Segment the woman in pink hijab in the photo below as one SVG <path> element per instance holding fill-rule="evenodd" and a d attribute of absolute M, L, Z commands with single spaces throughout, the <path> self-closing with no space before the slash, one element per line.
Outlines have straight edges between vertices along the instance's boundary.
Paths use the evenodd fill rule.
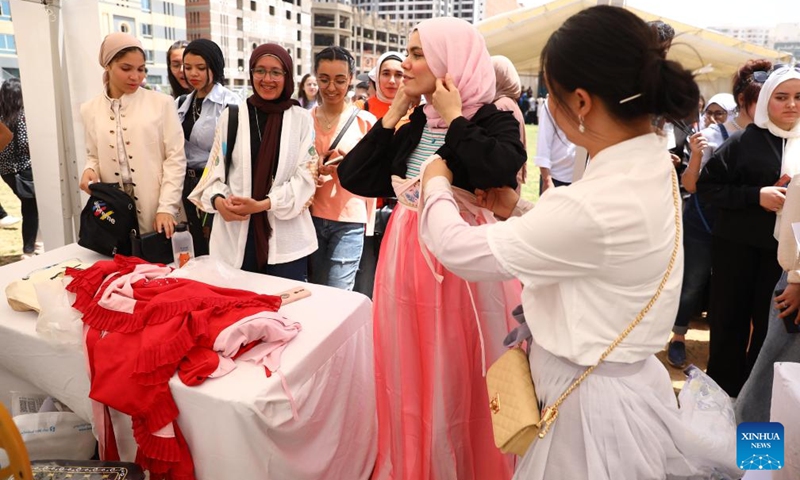
<path fill-rule="evenodd" d="M 443 157 L 452 170 L 461 214 L 472 225 L 495 222 L 491 213 L 476 206 L 474 190 L 504 186 L 517 187 L 516 174 L 527 158 L 520 140 L 519 125 L 511 113 L 499 111 L 495 105 L 495 75 L 483 38 L 471 24 L 456 18 L 437 18 L 421 22 L 409 37 L 407 57 L 402 63 L 405 78 L 388 112 L 346 157 L 337 170 L 344 189 L 365 197 L 398 196 L 398 204 L 389 220 L 380 252 L 374 291 L 374 343 L 379 433 L 377 462 L 373 479 L 435 480 L 439 479 L 480 480 L 508 480 L 512 474 L 512 461 L 494 446 L 484 371 L 501 353 L 512 308 L 519 303 L 519 284 L 515 282 L 467 283 L 442 267 L 418 240 L 419 177 L 421 164 L 435 153 Z M 424 96 L 428 104 L 415 108 L 408 123 L 396 129 L 398 121 Z"/>

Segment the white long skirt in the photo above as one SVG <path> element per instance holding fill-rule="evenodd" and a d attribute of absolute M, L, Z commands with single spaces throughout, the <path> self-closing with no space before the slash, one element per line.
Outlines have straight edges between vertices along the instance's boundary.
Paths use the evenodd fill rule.
<path fill-rule="evenodd" d="M 682 419 L 667 371 L 655 356 L 633 364 L 603 363 L 559 407 L 559 416 L 544 439 L 536 439 L 518 465 L 514 480 L 628 480 L 738 478 L 743 474 L 735 465 L 735 449 L 722 448 L 708 436 L 730 435 L 731 440 L 735 439 L 735 428 L 720 414 L 720 432 L 696 431 Z M 530 356 L 532 375 L 540 402 L 550 406 L 585 369 L 555 356 L 533 343 Z"/>

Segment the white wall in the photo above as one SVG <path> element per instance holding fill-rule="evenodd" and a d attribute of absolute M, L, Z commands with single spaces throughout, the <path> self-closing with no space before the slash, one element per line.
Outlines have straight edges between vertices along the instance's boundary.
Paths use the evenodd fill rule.
<path fill-rule="evenodd" d="M 77 220 L 84 198 L 78 192 L 79 171 L 83 163 L 83 135 L 79 120 L 79 104 L 101 91 L 101 70 L 96 60 L 100 42 L 100 36 L 97 0 L 65 0 L 62 7 L 45 5 L 26 0 L 10 0 L 27 123 L 42 237 L 46 249 L 52 249 L 73 242 L 77 237 Z"/>

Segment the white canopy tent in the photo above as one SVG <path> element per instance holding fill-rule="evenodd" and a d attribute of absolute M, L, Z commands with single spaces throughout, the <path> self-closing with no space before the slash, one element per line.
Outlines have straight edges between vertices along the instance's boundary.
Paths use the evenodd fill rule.
<path fill-rule="evenodd" d="M 102 91 L 101 68 L 96 60 L 102 38 L 98 0 L 11 0 L 10 4 L 18 57 L 34 175 L 42 238 L 47 250 L 74 242 L 77 238 L 78 216 L 87 197 L 79 191 L 78 185 L 83 163 L 84 141 L 79 112 L 80 105 Z"/>
<path fill-rule="evenodd" d="M 688 69 L 698 72 L 697 80 L 705 96 L 722 91 L 730 91 L 731 78 L 736 70 L 749 59 L 764 58 L 774 61 L 788 61 L 791 55 L 740 41 L 713 31 L 689 25 L 626 6 L 627 9 L 646 21 L 661 19 L 672 26 L 677 33 L 667 58 L 678 61 Z M 494 55 L 504 55 L 512 61 L 522 77 L 538 76 L 541 51 L 549 37 L 566 19 L 584 9 L 603 3 L 596 0 L 556 0 L 544 5 L 516 10 L 480 22 L 477 26 L 484 36 L 490 53 Z"/>
<path fill-rule="evenodd" d="M 79 112 L 80 105 L 102 90 L 101 69 L 96 60 L 102 36 L 101 19 L 97 0 L 10 0 L 30 141 L 42 235 L 47 250 L 73 242 L 77 237 L 78 216 L 86 197 L 77 189 L 85 150 Z M 542 6 L 520 9 L 481 22 L 478 27 L 485 37 L 490 53 L 509 56 L 523 77 L 537 75 L 540 51 L 550 34 L 570 16 L 596 4 L 598 0 L 557 0 Z M 704 68 L 699 78 L 704 94 L 728 90 L 731 76 L 736 68 L 750 58 L 788 59 L 790 55 L 741 42 L 711 31 L 664 19 L 675 28 L 677 36 L 669 55 L 693 70 Z M 656 15 L 630 8 L 645 20 L 658 19 Z"/>

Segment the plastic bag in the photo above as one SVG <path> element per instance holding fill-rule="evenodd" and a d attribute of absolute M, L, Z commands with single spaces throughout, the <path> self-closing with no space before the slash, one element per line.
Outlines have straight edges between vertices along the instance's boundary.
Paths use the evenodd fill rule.
<path fill-rule="evenodd" d="M 205 283 L 225 288 L 241 289 L 245 275 L 242 270 L 233 268 L 209 255 L 197 257 L 192 259 L 179 269 L 174 270 L 166 277 L 175 278 L 183 278 Z"/>
<path fill-rule="evenodd" d="M 14 416 L 13 419 L 19 430 L 31 460 L 57 459 L 72 460 L 86 460 L 91 459 L 95 452 L 96 443 L 90 423 L 82 419 L 67 407 L 57 400 L 43 395 L 29 394 L 21 394 L 17 392 L 12 392 L 12 411 L 29 411 L 36 406 L 40 407 L 37 413 L 24 413 Z"/>
<path fill-rule="evenodd" d="M 690 365 L 683 371 L 688 377 L 678 396 L 681 417 L 684 424 L 689 425 L 708 451 L 730 452 L 731 462 L 735 461 L 736 443 L 736 423 L 731 400 L 727 393 L 710 377 L 696 366 Z M 739 478 L 741 473 L 732 462 L 732 467 L 728 468 L 725 472 L 717 470 L 712 473 L 711 479 L 726 479 Z"/>
<path fill-rule="evenodd" d="M 72 308 L 71 293 L 65 289 L 65 283 L 70 280 L 57 279 L 33 284 L 35 289 L 40 309 L 36 325 L 36 330 L 39 335 L 55 343 L 75 345 L 81 344 L 83 327 L 82 314 L 78 311 Z"/>

